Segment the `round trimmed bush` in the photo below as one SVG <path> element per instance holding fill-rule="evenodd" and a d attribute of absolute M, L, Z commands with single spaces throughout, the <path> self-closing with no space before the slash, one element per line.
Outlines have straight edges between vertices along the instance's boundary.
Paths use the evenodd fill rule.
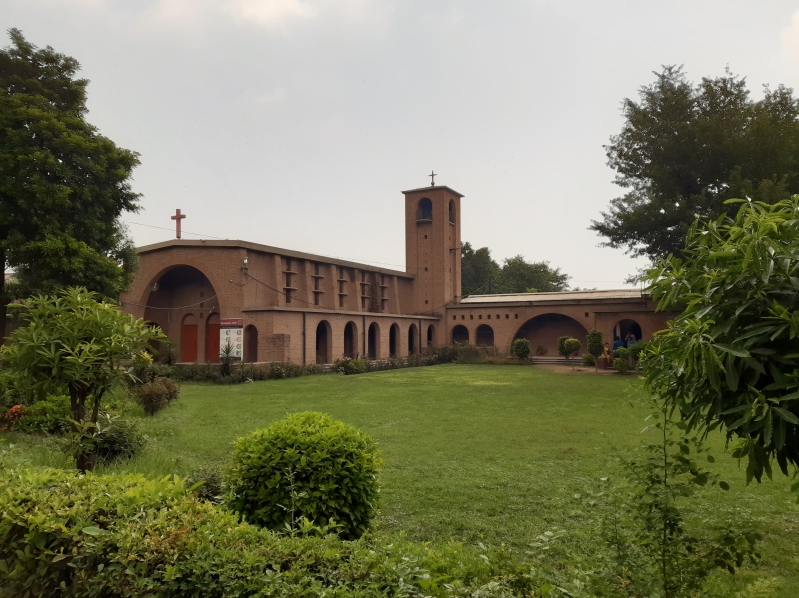
<path fill-rule="evenodd" d="M 336 532 L 345 539 L 356 539 L 366 531 L 374 514 L 378 492 L 376 475 L 382 461 L 371 437 L 344 423 L 332 419 L 329 415 L 315 412 L 305 412 L 290 415 L 265 429 L 258 430 L 236 441 L 229 476 L 226 481 L 228 505 L 248 522 L 275 530 L 296 529 L 303 517 L 323 527 L 332 519 L 337 526 Z"/>
<path fill-rule="evenodd" d="M 522 338 L 517 338 L 512 342 L 511 347 L 511 353 L 515 355 L 519 359 L 524 359 L 528 358 L 531 352 L 531 345 L 529 340 Z"/>

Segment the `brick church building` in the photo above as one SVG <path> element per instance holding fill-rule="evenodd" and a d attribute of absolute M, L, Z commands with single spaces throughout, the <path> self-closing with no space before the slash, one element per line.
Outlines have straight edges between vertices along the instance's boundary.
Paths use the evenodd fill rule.
<path fill-rule="evenodd" d="M 652 300 L 638 290 L 582 291 L 461 297 L 461 194 L 448 187 L 440 185 L 404 191 L 405 202 L 406 270 L 400 271 L 243 241 L 173 240 L 140 247 L 140 270 L 131 289 L 120 297 L 124 310 L 160 326 L 174 344 L 173 353 L 179 362 L 218 362 L 222 339 L 230 339 L 244 362 L 330 363 L 341 357 L 367 356 L 374 359 L 413 354 L 433 345 L 470 341 L 498 355 L 506 355 L 514 338 L 527 337 L 538 354 L 557 355 L 557 338 L 565 334 L 580 339 L 586 347 L 586 332 L 596 326 L 608 340 L 631 333 L 646 340 L 665 326 L 667 315 L 655 312 Z"/>

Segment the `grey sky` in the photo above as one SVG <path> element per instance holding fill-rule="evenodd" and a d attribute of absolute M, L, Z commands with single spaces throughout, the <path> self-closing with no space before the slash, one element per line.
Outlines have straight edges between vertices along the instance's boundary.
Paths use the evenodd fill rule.
<path fill-rule="evenodd" d="M 36 46 L 49 45 L 80 60 L 89 85 L 89 120 L 119 145 L 140 152 L 142 164 L 135 172 L 134 188 L 143 194 L 142 211 L 125 220 L 169 228 L 175 207 L 188 214 L 184 230 L 404 268 L 403 189 L 425 186 L 431 169 L 440 174 L 436 180 L 463 193 L 463 238 L 476 246 L 489 246 L 497 260 L 520 253 L 530 260 L 547 260 L 572 276 L 572 285 L 615 289 L 641 263 L 616 250 L 596 248 L 601 240 L 586 228 L 621 190 L 614 186 L 602 146 L 621 128 L 620 103 L 650 81 L 662 64 L 683 64 L 692 79 L 721 74 L 726 66 L 746 77 L 755 98 L 764 83 L 799 87 L 799 1 L 586 1 L 154 0 L 0 0 L 0 27 L 19 27 Z M 131 232 L 139 245 L 173 238 L 169 231 L 130 225 Z"/>

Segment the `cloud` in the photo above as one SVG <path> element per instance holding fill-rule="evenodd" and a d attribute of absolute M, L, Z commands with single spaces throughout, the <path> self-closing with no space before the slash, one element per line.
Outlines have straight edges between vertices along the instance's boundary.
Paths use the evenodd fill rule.
<path fill-rule="evenodd" d="M 288 20 L 315 18 L 319 14 L 318 9 L 309 2 L 301 0 L 228 0 L 224 9 L 236 19 L 256 24 L 268 28 L 273 28 L 285 25 Z"/>
<path fill-rule="evenodd" d="M 783 47 L 792 62 L 799 64 L 799 11 L 796 11 L 792 16 L 790 25 L 783 31 L 781 40 L 782 40 Z"/>

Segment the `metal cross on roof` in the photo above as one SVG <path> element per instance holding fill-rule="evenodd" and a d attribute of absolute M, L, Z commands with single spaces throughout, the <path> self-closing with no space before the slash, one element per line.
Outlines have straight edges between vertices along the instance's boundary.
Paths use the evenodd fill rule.
<path fill-rule="evenodd" d="M 431 170 L 431 175 L 427 175 L 431 177 L 431 186 L 435 186 L 434 177 L 436 176 L 436 172 L 435 174 L 434 171 Z"/>
<path fill-rule="evenodd" d="M 176 238 L 181 240 L 181 220 L 187 217 L 185 214 L 181 214 L 181 210 L 177 208 L 175 215 L 170 218 L 176 221 Z"/>

